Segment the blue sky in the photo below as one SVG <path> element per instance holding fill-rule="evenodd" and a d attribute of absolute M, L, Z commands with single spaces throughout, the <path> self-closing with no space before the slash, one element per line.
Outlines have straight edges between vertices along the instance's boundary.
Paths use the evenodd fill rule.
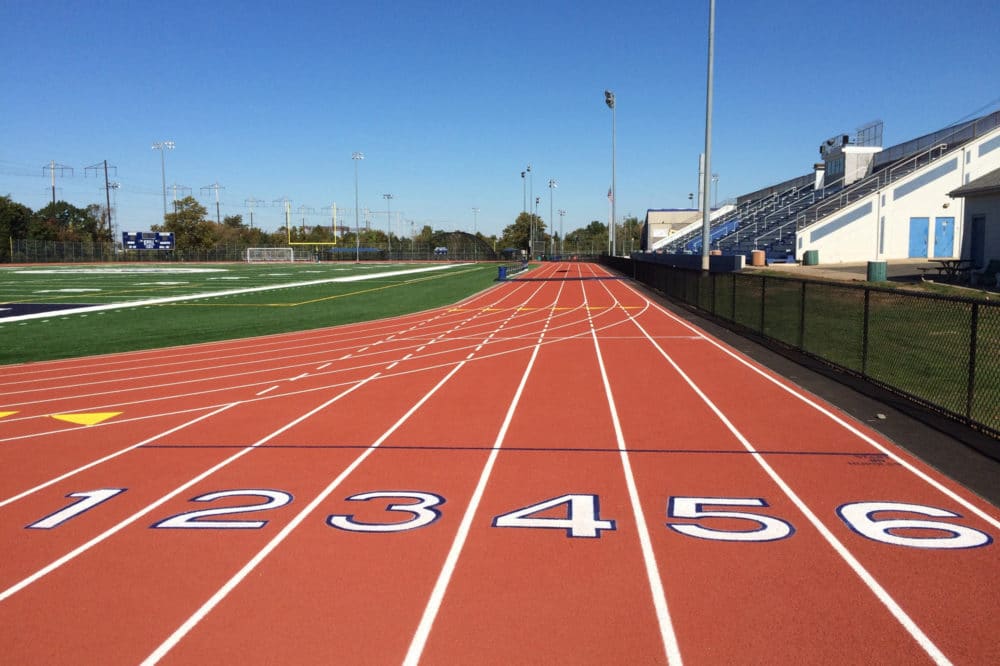
<path fill-rule="evenodd" d="M 4 0 L 0 28 L 0 192 L 37 209 L 50 199 L 49 180 L 41 168 L 52 160 L 75 169 L 57 180 L 59 197 L 80 206 L 103 200 L 103 181 L 84 169 L 105 159 L 116 166 L 118 222 L 121 229 L 147 229 L 162 217 L 161 162 L 154 141 L 173 140 L 177 147 L 166 155 L 166 183 L 187 186 L 214 212 L 214 194 L 203 186 L 221 183 L 222 215 L 247 214 L 246 200 L 291 198 L 293 211 L 304 205 L 318 211 L 305 220 L 316 225 L 330 219 L 323 206 L 354 207 L 354 150 L 367 158 L 359 164 L 360 206 L 374 209 L 373 224 L 385 225 L 385 193 L 392 193 L 393 218 L 437 228 L 499 232 L 522 211 L 522 169 L 532 163 L 539 215 L 549 223 L 549 179 L 557 179 L 553 208 L 566 210 L 565 231 L 608 218 L 607 192 L 611 179 L 611 113 L 604 103 L 604 88 L 614 89 L 617 101 L 617 213 L 642 216 L 648 208 L 686 207 L 697 182 L 698 153 L 703 152 L 708 0 L 668 0 L 656 2 L 326 2 L 33 2 Z M 719 174 L 719 200 L 809 172 L 822 140 L 879 118 L 885 121 L 884 145 L 891 145 L 1000 106 L 1000 4 L 994 0 L 818 1 L 717 0 L 712 171 Z M 284 222 L 278 206 L 256 211 L 255 224 L 271 230 Z"/>

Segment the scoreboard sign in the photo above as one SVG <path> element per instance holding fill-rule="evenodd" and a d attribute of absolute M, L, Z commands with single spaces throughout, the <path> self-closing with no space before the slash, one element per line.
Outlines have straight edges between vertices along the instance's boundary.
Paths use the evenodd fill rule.
<path fill-rule="evenodd" d="M 157 232 L 145 231 L 141 232 L 127 231 L 123 233 L 123 245 L 125 249 L 152 250 L 174 250 L 174 232 Z"/>

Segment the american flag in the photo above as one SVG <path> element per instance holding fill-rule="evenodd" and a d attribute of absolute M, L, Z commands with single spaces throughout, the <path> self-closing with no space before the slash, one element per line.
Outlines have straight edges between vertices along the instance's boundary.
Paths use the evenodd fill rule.
<path fill-rule="evenodd" d="M 610 202 L 614 202 L 614 196 L 611 188 L 609 186 L 607 197 Z"/>

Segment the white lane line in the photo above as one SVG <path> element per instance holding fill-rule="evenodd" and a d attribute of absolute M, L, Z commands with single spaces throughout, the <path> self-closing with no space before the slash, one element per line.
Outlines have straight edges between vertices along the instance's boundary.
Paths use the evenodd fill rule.
<path fill-rule="evenodd" d="M 338 360 L 346 360 L 351 358 L 352 356 L 352 354 L 348 353 L 339 358 Z"/>
<path fill-rule="evenodd" d="M 369 345 L 358 350 L 357 353 L 362 353 L 368 350 L 369 349 Z"/>
<path fill-rule="evenodd" d="M 590 330 L 616 438 L 629 496 L 637 529 L 648 582 L 651 591 L 664 649 L 669 664 L 680 666 L 682 659 L 676 634 L 674 630 L 665 594 L 650 535 L 627 450 L 627 447 L 596 332 L 591 319 Z M 588 319 L 592 318 L 588 308 Z"/>
<path fill-rule="evenodd" d="M 216 415 L 240 403 L 229 403 L 212 411 L 125 448 L 93 461 L 20 493 L 0 501 L 0 508 L 67 479 L 75 475 L 141 447 L 181 430 L 189 426 Z"/>
<path fill-rule="evenodd" d="M 461 361 L 377 440 L 362 453 L 315 498 L 298 514 L 239 571 L 228 581 L 151 654 L 142 662 L 142 666 L 151 666 L 157 663 L 172 649 L 238 585 L 314 511 L 369 456 L 393 433 L 397 430 L 466 364 L 466 361 Z M 518 393 L 519 397 L 531 366 L 541 344 L 540 338 Z M 513 405 L 501 431 L 505 432 L 513 413 Z M 498 442 L 503 439 L 500 435 Z"/>
<path fill-rule="evenodd" d="M 255 394 L 258 396 L 261 396 L 266 394 L 278 388 L 277 384 L 262 390 Z"/>
<path fill-rule="evenodd" d="M 202 473 L 95 537 L 0 593 L 1 602 L 109 538 L 153 511 L 157 508 L 231 463 L 276 437 L 287 430 L 317 413 L 379 376 L 375 373 L 301 416 L 249 446 L 241 450 Z M 232 403 L 229 407 L 241 403 Z"/>
<path fill-rule="evenodd" d="M 544 333 L 541 333 L 535 345 L 520 382 L 516 390 L 469 503 L 467 507 L 413 638 L 403 662 L 404 666 L 417 666 L 427 642 L 472 524 L 506 435 L 541 347 Z M 507 321 L 517 313 L 516 307 Z M 550 310 L 550 318 L 555 310 Z"/>
<path fill-rule="evenodd" d="M 887 456 L 902 467 L 969 511 L 981 518 L 996 529 L 1000 530 L 1000 521 L 916 467 L 871 437 L 859 430 L 853 425 L 800 392 L 764 371 L 704 333 L 659 305 L 647 300 L 654 308 L 696 334 L 698 338 L 704 340 L 763 378 L 801 401 L 839 425 L 852 434 Z M 641 298 L 646 298 L 637 292 Z"/>
<path fill-rule="evenodd" d="M 395 367 L 399 364 L 399 361 L 395 361 L 386 367 L 386 370 L 390 370 Z"/>
<path fill-rule="evenodd" d="M 294 382 L 298 380 L 309 376 L 309 373 L 302 373 L 298 375 L 289 379 L 290 382 Z"/>
<path fill-rule="evenodd" d="M 424 346 L 418 347 L 415 351 L 415 353 L 418 353 L 422 351 L 426 348 L 426 345 L 422 345 Z"/>
<path fill-rule="evenodd" d="M 951 663 L 943 653 L 861 563 L 792 489 L 718 407 L 631 315 L 629 317 L 635 325 L 641 331 L 660 354 L 674 369 L 683 380 L 743 446 L 763 470 L 809 521 L 832 548 L 888 610 L 899 623 L 931 658 L 936 664 L 947 664 Z"/>
<path fill-rule="evenodd" d="M 324 364 L 317 367 L 316 370 L 322 370 L 332 365 L 332 361 Z"/>

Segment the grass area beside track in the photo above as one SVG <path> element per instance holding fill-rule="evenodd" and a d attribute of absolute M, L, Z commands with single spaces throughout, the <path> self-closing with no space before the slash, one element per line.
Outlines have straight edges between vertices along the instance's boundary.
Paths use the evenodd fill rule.
<path fill-rule="evenodd" d="M 355 282 L 333 282 L 230 295 L 209 295 L 200 299 L 79 314 L 62 314 L 56 311 L 42 319 L 0 323 L 0 365 L 171 346 L 319 328 L 410 313 L 453 303 L 492 285 L 497 273 L 495 264 L 469 264 L 434 272 L 378 277 Z M 43 274 L 38 267 L 25 268 L 23 275 L 11 270 L 0 271 L 0 303 L 26 302 L 91 304 L 132 301 L 169 296 L 218 292 L 240 288 L 306 282 L 361 273 L 372 275 L 416 266 L 388 265 L 332 266 L 325 265 L 211 266 L 213 272 L 185 274 L 114 274 L 109 271 L 73 272 L 73 266 Z"/>

